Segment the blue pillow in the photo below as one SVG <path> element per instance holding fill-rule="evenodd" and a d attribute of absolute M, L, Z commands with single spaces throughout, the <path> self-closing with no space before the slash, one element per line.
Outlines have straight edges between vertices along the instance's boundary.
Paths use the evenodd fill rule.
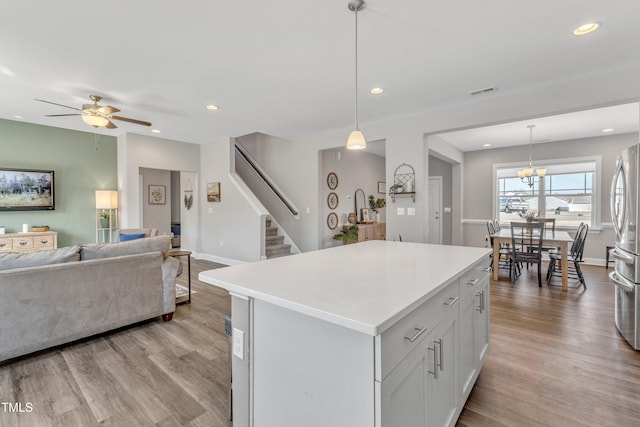
<path fill-rule="evenodd" d="M 138 239 L 146 237 L 144 233 L 128 234 L 126 234 L 120 233 L 120 239 L 119 237 L 120 242 L 129 241 Z"/>

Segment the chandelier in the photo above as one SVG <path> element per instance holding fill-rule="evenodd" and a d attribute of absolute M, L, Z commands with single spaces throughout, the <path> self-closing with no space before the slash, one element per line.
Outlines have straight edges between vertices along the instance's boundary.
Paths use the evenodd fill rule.
<path fill-rule="evenodd" d="M 534 168 L 532 162 L 532 135 L 533 129 L 536 125 L 530 125 L 526 127 L 528 127 L 530 132 L 529 149 L 529 162 L 528 167 L 517 171 L 518 176 L 522 182 L 528 184 L 529 187 L 533 187 L 534 183 L 534 172 L 540 179 L 546 175 L 546 169 L 542 168 Z"/>

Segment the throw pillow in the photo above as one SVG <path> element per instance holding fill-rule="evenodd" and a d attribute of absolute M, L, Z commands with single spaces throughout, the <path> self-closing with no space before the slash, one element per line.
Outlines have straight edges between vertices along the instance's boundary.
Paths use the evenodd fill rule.
<path fill-rule="evenodd" d="M 170 248 L 171 240 L 171 235 L 162 235 L 162 236 L 143 238 L 129 241 L 113 243 L 87 244 L 82 244 L 81 259 L 85 260 L 106 258 L 151 252 L 162 252 L 165 259 L 168 255 L 167 254 Z"/>
<path fill-rule="evenodd" d="M 126 234 L 120 233 L 119 238 L 120 242 L 129 241 L 138 239 L 146 237 L 144 233 Z"/>
<path fill-rule="evenodd" d="M 25 253 L 6 253 L 0 254 L 0 270 L 8 270 L 12 269 L 57 264 L 71 262 L 80 260 L 80 245 L 51 250 Z"/>

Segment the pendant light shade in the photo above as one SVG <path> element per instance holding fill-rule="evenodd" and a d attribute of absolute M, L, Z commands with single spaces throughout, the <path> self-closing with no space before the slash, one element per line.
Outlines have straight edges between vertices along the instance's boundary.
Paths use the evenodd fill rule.
<path fill-rule="evenodd" d="M 352 150 L 358 150 L 366 148 L 366 139 L 363 133 L 359 129 L 355 129 L 349 134 L 346 145 L 346 148 Z"/>
<path fill-rule="evenodd" d="M 518 176 L 522 182 L 528 184 L 529 187 L 533 187 L 534 183 L 534 172 L 539 178 L 543 178 L 546 174 L 546 168 L 534 168 L 532 161 L 532 137 L 533 129 L 536 125 L 530 125 L 526 127 L 529 129 L 530 136 L 529 141 L 529 163 L 527 167 L 517 171 Z"/>
<path fill-rule="evenodd" d="M 364 9 L 366 3 L 362 0 L 351 0 L 348 4 L 349 10 L 353 11 L 355 15 L 355 129 L 349 134 L 346 145 L 346 148 L 350 150 L 360 150 L 366 148 L 366 139 L 363 133 L 358 129 L 358 18 L 358 12 Z"/>

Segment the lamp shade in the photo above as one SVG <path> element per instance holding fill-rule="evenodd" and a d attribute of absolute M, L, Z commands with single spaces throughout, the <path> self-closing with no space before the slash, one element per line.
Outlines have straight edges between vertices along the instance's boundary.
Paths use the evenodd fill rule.
<path fill-rule="evenodd" d="M 111 190 L 95 190 L 96 205 L 96 209 L 116 209 L 118 206 L 118 192 Z"/>
<path fill-rule="evenodd" d="M 82 114 L 82 120 L 87 124 L 94 127 L 102 127 L 106 126 L 109 122 L 109 120 L 101 116 L 97 115 Z"/>
<path fill-rule="evenodd" d="M 346 148 L 352 150 L 360 150 L 366 148 L 366 140 L 364 134 L 358 129 L 356 129 L 350 133 L 347 140 Z"/>

